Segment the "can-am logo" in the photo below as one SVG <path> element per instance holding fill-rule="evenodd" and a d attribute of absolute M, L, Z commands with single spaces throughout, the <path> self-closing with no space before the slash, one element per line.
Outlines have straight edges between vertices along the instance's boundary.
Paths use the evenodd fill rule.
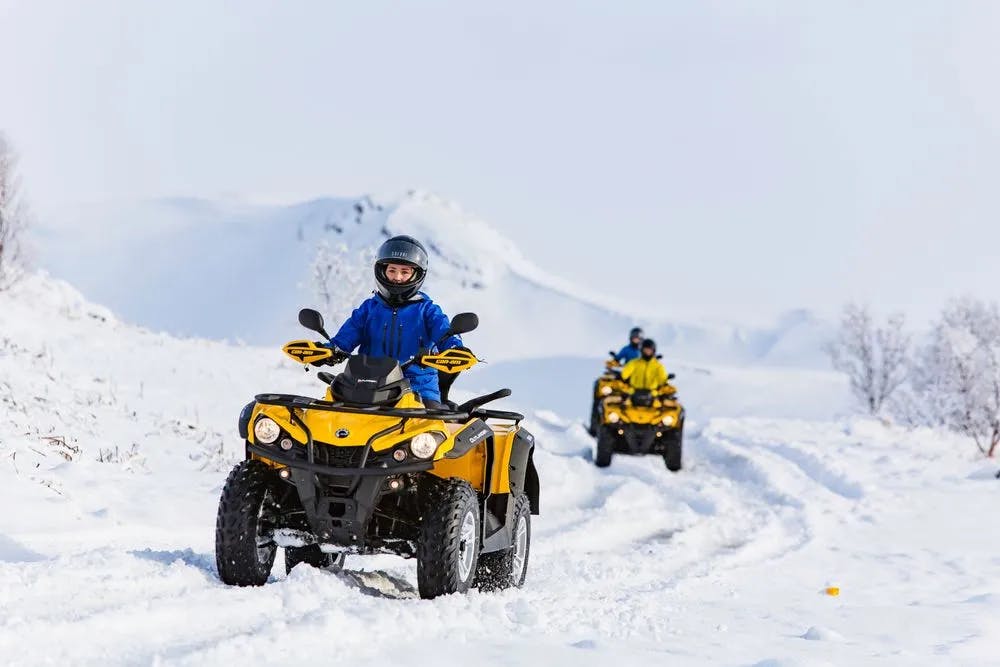
<path fill-rule="evenodd" d="M 491 431 L 490 429 L 484 429 L 473 435 L 469 440 L 470 444 L 476 444 L 487 436 Z"/>

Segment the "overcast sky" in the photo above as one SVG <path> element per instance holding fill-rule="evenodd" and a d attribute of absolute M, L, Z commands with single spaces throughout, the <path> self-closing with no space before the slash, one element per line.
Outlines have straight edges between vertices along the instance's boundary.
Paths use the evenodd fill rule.
<path fill-rule="evenodd" d="M 171 195 L 281 202 L 326 195 L 389 194 L 420 186 L 455 200 L 518 241 L 527 256 L 554 271 L 632 302 L 646 289 L 653 307 L 669 311 L 747 312 L 797 306 L 828 308 L 855 297 L 924 315 L 954 293 L 1000 297 L 1000 7 L 996 2 L 427 2 L 61 2 L 0 0 L 0 124 L 22 153 L 22 177 L 37 210 L 47 221 L 75 202 Z"/>

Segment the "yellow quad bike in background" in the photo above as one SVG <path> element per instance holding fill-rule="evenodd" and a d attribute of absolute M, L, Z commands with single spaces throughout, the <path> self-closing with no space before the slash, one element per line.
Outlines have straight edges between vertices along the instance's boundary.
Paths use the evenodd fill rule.
<path fill-rule="evenodd" d="M 587 430 L 592 437 L 597 437 L 602 419 L 602 407 L 603 399 L 614 391 L 616 384 L 620 379 L 622 367 L 614 351 L 609 351 L 610 359 L 605 361 L 605 370 L 594 383 L 592 397 L 592 406 L 589 426 Z"/>
<path fill-rule="evenodd" d="M 676 389 L 670 382 L 676 375 L 670 372 L 667 383 L 656 390 L 634 389 L 626 382 L 619 379 L 606 386 L 610 388 L 602 402 L 601 424 L 598 429 L 596 446 L 595 463 L 598 467 L 608 467 L 615 453 L 639 455 L 661 454 L 668 470 L 675 472 L 682 468 L 683 429 L 685 414 L 684 407 L 676 400 Z"/>
<path fill-rule="evenodd" d="M 390 553 L 417 560 L 418 593 L 424 599 L 473 588 L 496 589 L 522 585 L 526 576 L 530 546 L 531 516 L 539 513 L 539 478 L 533 462 L 534 437 L 520 426 L 522 414 L 483 408 L 486 403 L 511 395 L 509 388 L 441 409 L 426 408 L 401 371 L 411 362 L 452 374 L 472 367 L 479 360 L 465 349 L 451 349 L 438 354 L 424 352 L 402 366 L 395 359 L 360 355 L 337 357 L 329 347 L 302 339 L 285 344 L 284 352 L 302 364 L 333 365 L 347 358 L 341 374 L 317 373 L 327 386 L 324 399 L 282 394 L 260 394 L 240 413 L 239 426 L 247 457 L 232 470 L 222 490 L 216 524 L 216 562 L 221 581 L 232 586 L 265 585 L 279 546 L 284 548 L 287 572 L 300 563 L 335 571 L 342 568 L 346 554 Z M 479 326 L 476 314 L 464 313 L 453 318 L 447 336 L 469 332 Z M 299 323 L 328 339 L 320 313 L 306 308 L 299 313 Z"/>

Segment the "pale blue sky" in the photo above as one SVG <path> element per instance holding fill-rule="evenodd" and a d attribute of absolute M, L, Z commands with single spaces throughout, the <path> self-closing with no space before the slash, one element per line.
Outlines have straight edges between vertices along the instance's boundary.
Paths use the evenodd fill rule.
<path fill-rule="evenodd" d="M 552 2 L 474 3 L 42 2 L 0 0 L 0 123 L 21 150 L 24 181 L 44 218 L 77 201 L 180 195 L 274 201 L 426 188 L 457 201 L 518 241 L 530 259 L 581 283 L 637 302 L 635 288 L 649 287 L 652 307 L 666 311 L 740 313 L 805 305 L 828 310 L 848 298 L 861 298 L 924 315 L 952 294 L 970 291 L 995 299 L 1000 291 L 1000 46 L 1000 5 L 992 2 Z"/>

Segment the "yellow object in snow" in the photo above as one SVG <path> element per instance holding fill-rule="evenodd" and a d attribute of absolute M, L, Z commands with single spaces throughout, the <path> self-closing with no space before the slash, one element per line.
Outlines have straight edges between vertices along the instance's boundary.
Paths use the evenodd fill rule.
<path fill-rule="evenodd" d="M 840 587 L 827 587 L 824 592 L 830 596 L 838 596 L 840 592 Z"/>

